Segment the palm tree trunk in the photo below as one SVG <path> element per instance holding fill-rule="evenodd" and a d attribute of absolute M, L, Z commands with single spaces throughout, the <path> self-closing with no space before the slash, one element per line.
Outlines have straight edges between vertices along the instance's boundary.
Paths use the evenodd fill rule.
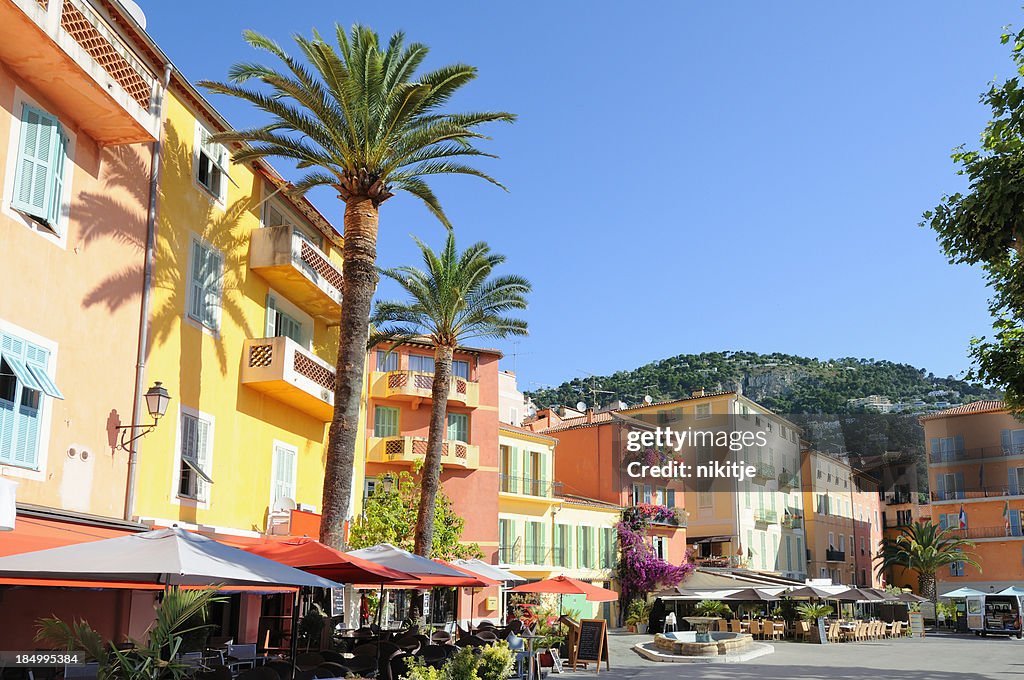
<path fill-rule="evenodd" d="M 448 395 L 451 379 L 453 347 L 437 346 L 435 352 L 434 377 L 432 387 L 432 399 L 427 448 L 423 467 L 421 471 L 421 492 L 414 539 L 414 551 L 418 556 L 430 557 L 434 530 L 435 504 L 438 490 L 443 446 L 447 428 L 446 417 Z"/>
<path fill-rule="evenodd" d="M 343 549 L 345 540 L 345 523 L 349 513 L 365 363 L 369 330 L 369 314 L 378 279 L 376 267 L 376 246 L 378 223 L 378 207 L 370 198 L 353 196 L 347 201 L 344 218 L 343 270 L 342 305 L 336 366 L 334 414 L 329 431 L 324 480 L 320 540 L 331 547 Z"/>
<path fill-rule="evenodd" d="M 919 595 L 927 598 L 932 602 L 933 606 L 937 605 L 937 594 L 936 581 L 934 572 L 930 572 L 919 571 L 918 575 Z"/>

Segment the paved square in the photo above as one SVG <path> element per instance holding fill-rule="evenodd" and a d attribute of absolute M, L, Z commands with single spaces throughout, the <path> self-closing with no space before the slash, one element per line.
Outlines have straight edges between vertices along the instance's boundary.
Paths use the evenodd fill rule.
<path fill-rule="evenodd" d="M 733 664 L 684 664 L 651 662 L 640 657 L 630 648 L 638 642 L 649 641 L 651 637 L 611 632 L 609 639 L 612 669 L 610 673 L 601 672 L 600 677 L 610 680 L 664 680 L 681 677 L 706 678 L 710 680 L 765 680 L 793 678 L 811 680 L 880 680 L 894 678 L 913 680 L 956 680 L 967 678 L 1002 680 L 1024 677 L 1024 641 L 1001 637 L 979 638 L 973 636 L 939 635 L 918 638 L 821 645 L 787 642 L 774 643 L 776 652 L 747 663 Z"/>

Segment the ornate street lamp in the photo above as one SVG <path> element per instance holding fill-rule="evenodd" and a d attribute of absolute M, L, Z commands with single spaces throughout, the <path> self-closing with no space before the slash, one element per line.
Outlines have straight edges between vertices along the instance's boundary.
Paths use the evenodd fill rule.
<path fill-rule="evenodd" d="M 133 442 L 152 431 L 157 425 L 159 421 L 166 413 L 171 397 L 160 381 L 156 381 L 144 395 L 149 415 L 153 420 L 152 424 L 146 425 L 130 425 L 116 426 L 121 433 L 120 441 L 118 448 L 130 452 L 130 446 Z M 133 433 L 138 430 L 137 434 Z"/>

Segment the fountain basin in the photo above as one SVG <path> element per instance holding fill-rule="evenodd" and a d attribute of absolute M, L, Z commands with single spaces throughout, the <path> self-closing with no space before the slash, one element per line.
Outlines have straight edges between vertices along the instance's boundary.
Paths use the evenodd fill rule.
<path fill-rule="evenodd" d="M 753 640 L 752 635 L 745 633 L 721 632 L 710 632 L 701 634 L 696 631 L 681 631 L 655 635 L 655 646 L 660 652 L 689 657 L 725 655 L 740 653 L 752 644 Z M 698 641 L 706 635 L 710 641 Z"/>

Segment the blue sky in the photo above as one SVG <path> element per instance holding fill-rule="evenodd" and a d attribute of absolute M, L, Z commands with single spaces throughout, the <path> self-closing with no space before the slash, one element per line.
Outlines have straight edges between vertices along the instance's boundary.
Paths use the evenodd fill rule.
<path fill-rule="evenodd" d="M 463 245 L 482 238 L 508 257 L 507 270 L 526 275 L 536 287 L 526 315 L 532 334 L 517 344 L 493 343 L 512 354 L 524 390 L 590 373 L 603 374 L 680 353 L 734 349 L 825 357 L 858 356 L 912 363 L 944 376 L 966 370 L 968 338 L 988 331 L 987 293 L 978 270 L 947 265 L 930 231 L 917 227 L 922 212 L 962 185 L 948 158 L 952 146 L 975 143 L 988 115 L 977 99 L 990 80 L 1011 75 L 1011 62 L 998 37 L 1004 24 L 1022 24 L 1020 2 L 782 3 L 613 2 L 479 3 L 200 2 L 142 0 L 151 33 L 189 79 L 223 78 L 230 64 L 257 56 L 239 37 L 249 27 L 286 42 L 292 33 L 361 21 L 386 35 L 397 29 L 432 47 L 428 67 L 460 60 L 480 67 L 480 78 L 453 102 L 453 109 L 508 109 L 521 117 L 513 126 L 495 126 L 488 148 L 502 157 L 484 166 L 510 187 L 507 194 L 473 178 L 444 179 L 435 184 Z M 382 266 L 410 263 L 416 256 L 410 233 L 438 246 L 444 230 L 413 198 L 400 195 L 382 205 L 379 251 Z M 246 104 L 215 96 L 214 104 L 238 126 L 260 120 Z M 316 204 L 340 226 L 343 206 L 330 195 L 317 194 Z"/>

